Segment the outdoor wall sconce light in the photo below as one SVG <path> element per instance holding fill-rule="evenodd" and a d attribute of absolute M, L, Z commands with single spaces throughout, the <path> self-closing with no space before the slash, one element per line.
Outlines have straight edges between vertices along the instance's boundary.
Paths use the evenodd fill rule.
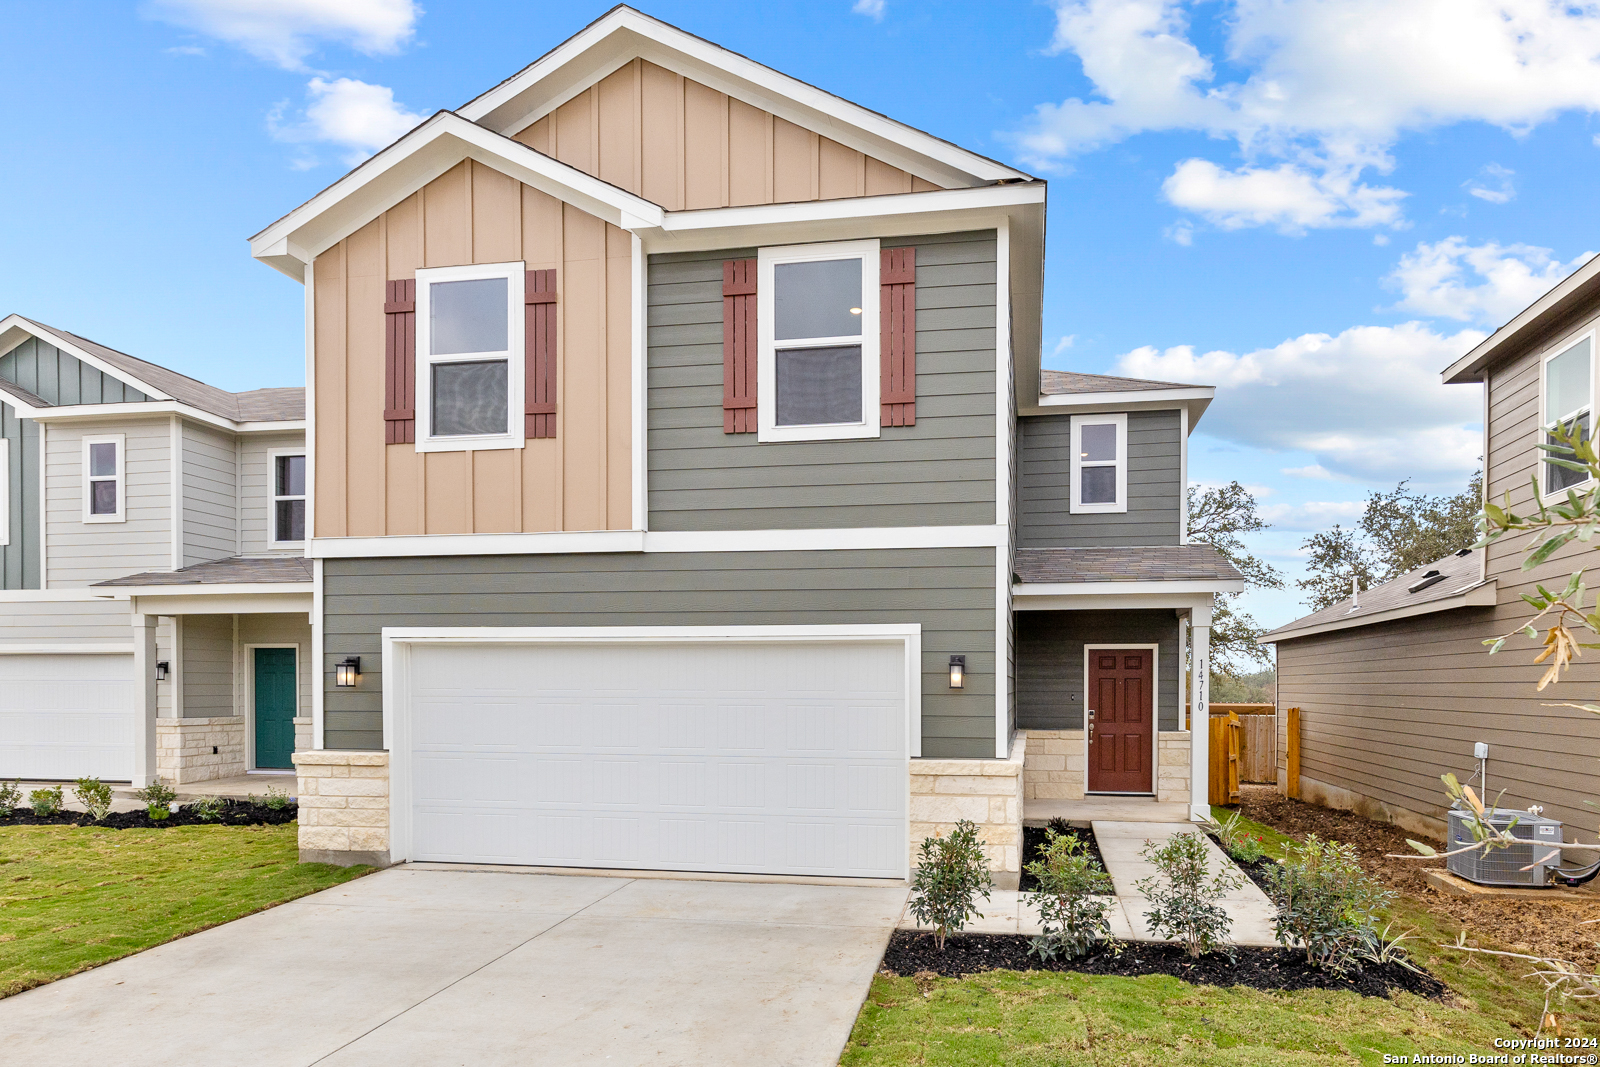
<path fill-rule="evenodd" d="M 360 658 L 353 656 L 345 659 L 336 664 L 336 686 L 346 688 L 355 687 L 360 673 Z"/>
<path fill-rule="evenodd" d="M 155 674 L 157 682 L 163 682 L 168 680 L 169 676 L 169 661 L 157 661 L 156 666 Z"/>
<path fill-rule="evenodd" d="M 965 662 L 965 655 L 951 655 L 949 663 L 949 685 L 951 689 L 959 690 L 964 688 Z"/>

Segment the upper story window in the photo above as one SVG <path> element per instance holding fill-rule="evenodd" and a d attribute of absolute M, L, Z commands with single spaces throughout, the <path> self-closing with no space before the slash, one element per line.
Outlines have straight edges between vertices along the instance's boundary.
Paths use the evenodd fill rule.
<path fill-rule="evenodd" d="M 1074 513 L 1118 513 L 1127 512 L 1127 418 L 1125 414 L 1075 415 L 1072 420 L 1071 496 L 1070 511 Z"/>
<path fill-rule="evenodd" d="M 1543 425 L 1546 429 L 1559 427 L 1568 432 L 1576 427 L 1585 439 L 1592 433 L 1594 363 L 1593 354 L 1595 337 L 1591 334 L 1563 348 L 1543 361 L 1544 408 Z M 1545 491 L 1560 492 L 1589 480 L 1585 473 L 1545 462 Z M 1553 438 L 1547 438 L 1548 443 L 1555 443 Z"/>
<path fill-rule="evenodd" d="M 758 260 L 758 439 L 764 442 L 878 437 L 880 424 L 879 389 L 879 242 L 872 240 L 760 249 Z"/>
<path fill-rule="evenodd" d="M 125 522 L 125 435 L 86 436 L 83 440 L 84 495 L 83 522 Z"/>
<path fill-rule="evenodd" d="M 306 456 L 295 453 L 272 453 L 272 505 L 271 514 L 272 542 L 275 547 L 285 547 L 305 540 L 306 511 Z"/>
<path fill-rule="evenodd" d="M 436 451 L 521 447 L 524 441 L 523 398 L 524 366 L 523 263 L 514 263 L 423 269 L 416 273 L 417 359 L 416 387 L 417 451 Z"/>

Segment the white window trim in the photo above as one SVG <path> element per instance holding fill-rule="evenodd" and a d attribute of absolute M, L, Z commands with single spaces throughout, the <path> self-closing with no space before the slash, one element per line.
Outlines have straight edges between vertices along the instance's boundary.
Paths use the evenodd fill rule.
<path fill-rule="evenodd" d="M 0 437 L 0 546 L 10 546 L 10 495 L 11 481 L 10 458 L 10 439 Z"/>
<path fill-rule="evenodd" d="M 1072 416 L 1071 427 L 1071 447 L 1069 512 L 1073 514 L 1126 513 L 1128 509 L 1127 481 L 1128 451 L 1127 414 L 1123 413 Z M 1102 425 L 1110 424 L 1117 426 L 1116 501 L 1109 503 L 1084 503 L 1080 502 L 1082 458 L 1082 427 L 1089 425 Z M 1104 466 L 1103 461 L 1089 465 Z"/>
<path fill-rule="evenodd" d="M 276 503 L 282 499 L 301 499 L 307 501 L 307 518 L 309 522 L 309 495 L 280 497 L 276 490 L 276 465 L 279 457 L 300 456 L 306 459 L 307 472 L 309 476 L 309 453 L 303 448 L 269 449 L 266 492 L 267 500 L 267 545 L 269 549 L 286 550 L 304 550 L 306 540 L 282 541 L 276 539 Z"/>
<path fill-rule="evenodd" d="M 811 441 L 874 438 L 880 436 L 880 362 L 879 313 L 880 241 L 869 240 L 761 248 L 758 252 L 757 308 L 758 342 L 758 441 Z M 811 338 L 800 341 L 784 340 L 782 347 L 825 347 L 860 344 L 862 352 L 862 420 L 858 423 L 779 427 L 776 421 L 775 354 L 775 295 L 774 266 L 782 264 L 852 258 L 862 259 L 862 331 L 860 337 Z"/>
<path fill-rule="evenodd" d="M 126 440 L 123 434 L 83 436 L 81 446 L 82 468 L 82 490 L 83 494 L 82 509 L 84 523 L 126 522 L 126 488 Z M 116 445 L 117 465 L 115 479 L 117 487 L 117 511 L 112 514 L 91 514 L 90 449 L 91 445 L 110 443 Z"/>
<path fill-rule="evenodd" d="M 1551 425 L 1544 422 L 1547 406 L 1547 370 L 1550 362 L 1587 338 L 1590 347 L 1589 431 L 1592 439 L 1596 433 L 1596 399 L 1597 393 L 1596 370 L 1600 363 L 1600 354 L 1597 349 L 1600 336 L 1594 327 L 1576 334 L 1570 335 L 1548 349 L 1540 359 L 1540 382 L 1538 415 L 1540 430 L 1535 443 L 1536 465 L 1540 493 L 1546 496 L 1553 494 L 1563 497 L 1567 490 L 1582 492 L 1595 487 L 1595 479 L 1591 477 L 1560 490 L 1547 489 L 1547 474 L 1550 469 L 1544 461 L 1549 454 L 1536 446 L 1543 443 Z"/>
<path fill-rule="evenodd" d="M 525 263 L 516 262 L 417 269 L 415 311 L 416 337 L 415 396 L 416 452 L 432 452 L 519 448 L 525 447 L 524 313 Z M 431 429 L 431 368 L 434 363 L 475 362 L 499 357 L 498 353 L 458 354 L 436 357 L 431 356 L 430 305 L 431 284 L 439 282 L 496 278 L 507 278 L 508 316 L 508 430 L 505 434 L 435 437 Z"/>

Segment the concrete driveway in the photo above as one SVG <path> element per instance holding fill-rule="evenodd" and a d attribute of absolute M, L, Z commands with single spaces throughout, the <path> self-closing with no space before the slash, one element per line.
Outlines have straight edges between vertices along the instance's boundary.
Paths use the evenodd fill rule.
<path fill-rule="evenodd" d="M 497 1065 L 502 1064 L 835 1065 L 907 895 L 903 888 L 612 878 L 394 868 L 0 1001 L 6 1061 L 20 1063 L 106 1062 L 126 1067 L 191 1063 L 209 1067 L 289 1065 Z"/>

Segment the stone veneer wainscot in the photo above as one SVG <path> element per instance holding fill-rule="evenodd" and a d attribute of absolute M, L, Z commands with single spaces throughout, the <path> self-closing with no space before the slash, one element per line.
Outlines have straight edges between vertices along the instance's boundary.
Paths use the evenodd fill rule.
<path fill-rule="evenodd" d="M 1022 816 L 1026 734 L 1020 730 L 1014 737 L 1009 759 L 911 759 L 910 764 L 910 868 L 914 873 L 919 847 L 926 837 L 949 834 L 960 819 L 977 823 L 997 889 L 1017 889 L 1020 876 Z"/>
<path fill-rule="evenodd" d="M 1062 730 L 1026 729 L 1027 742 L 1023 784 L 1025 800 L 1080 800 L 1085 798 L 1086 753 L 1084 732 L 1081 728 Z M 1187 730 L 1158 732 L 1157 741 L 1157 768 L 1156 801 L 1184 803 L 1189 800 L 1190 772 L 1190 734 Z"/>
<path fill-rule="evenodd" d="M 381 751 L 298 750 L 293 757 L 298 776 L 299 857 L 302 862 L 322 862 L 345 866 L 363 863 L 384 866 L 389 864 L 389 754 Z"/>
<path fill-rule="evenodd" d="M 245 720 L 243 716 L 157 718 L 156 723 L 157 762 L 156 773 L 171 785 L 182 785 L 246 774 L 245 735 Z"/>

